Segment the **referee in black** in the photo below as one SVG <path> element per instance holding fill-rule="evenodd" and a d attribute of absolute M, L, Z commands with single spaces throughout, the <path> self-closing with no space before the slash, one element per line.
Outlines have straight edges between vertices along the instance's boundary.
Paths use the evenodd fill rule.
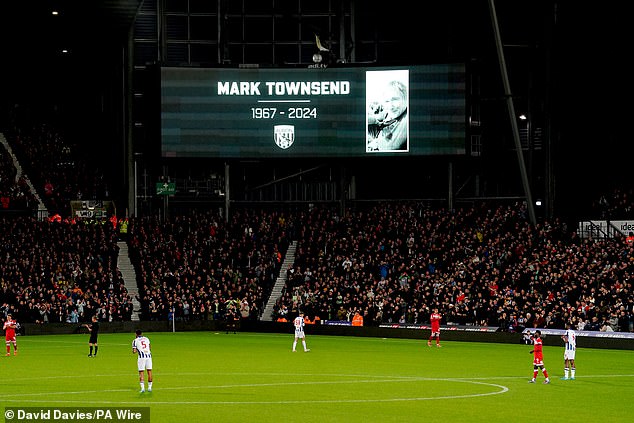
<path fill-rule="evenodd" d="M 92 324 L 83 324 L 88 329 L 90 333 L 89 346 L 89 351 L 88 357 L 93 357 L 97 355 L 98 349 L 98 342 L 99 324 L 98 319 L 95 314 L 92 318 Z M 94 353 L 92 352 L 94 347 Z"/>

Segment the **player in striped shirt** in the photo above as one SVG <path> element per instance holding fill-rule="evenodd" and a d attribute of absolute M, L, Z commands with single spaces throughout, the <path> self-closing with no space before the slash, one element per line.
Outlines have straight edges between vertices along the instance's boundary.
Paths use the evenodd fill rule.
<path fill-rule="evenodd" d="M 575 365 L 576 343 L 576 334 L 569 322 L 567 322 L 565 326 L 566 330 L 565 334 L 562 335 L 562 339 L 565 343 L 564 358 L 564 376 L 561 380 L 575 380 L 576 370 Z"/>
<path fill-rule="evenodd" d="M 144 372 L 147 371 L 148 388 L 148 392 L 152 392 L 152 356 L 150 346 L 150 340 L 144 336 L 141 330 L 136 330 L 136 337 L 132 343 L 132 352 L 139 355 L 137 360 L 141 393 L 145 392 L 144 376 Z"/>
<path fill-rule="evenodd" d="M 296 348 L 298 340 L 301 339 L 302 344 L 305 352 L 311 351 L 307 347 L 305 339 L 304 326 L 304 314 L 300 311 L 298 316 L 294 319 L 293 323 L 295 330 L 295 336 L 292 348 L 292 352 L 296 352 Z"/>

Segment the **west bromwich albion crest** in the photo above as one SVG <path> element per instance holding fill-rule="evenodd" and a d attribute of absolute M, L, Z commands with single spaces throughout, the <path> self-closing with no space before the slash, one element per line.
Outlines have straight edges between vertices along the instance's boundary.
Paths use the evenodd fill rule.
<path fill-rule="evenodd" d="M 275 142 L 280 148 L 285 149 L 289 148 L 294 142 L 295 138 L 294 129 L 294 125 L 274 125 L 274 138 Z"/>

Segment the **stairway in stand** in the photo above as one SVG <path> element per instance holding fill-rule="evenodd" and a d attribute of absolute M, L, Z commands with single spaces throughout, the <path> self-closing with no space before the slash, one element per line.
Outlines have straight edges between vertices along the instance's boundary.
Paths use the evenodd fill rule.
<path fill-rule="evenodd" d="M 272 315 L 274 307 L 277 301 L 281 296 L 287 280 L 287 270 L 293 265 L 295 258 L 297 246 L 297 241 L 293 241 L 289 246 L 282 264 L 280 273 L 278 276 L 268 301 L 260 318 L 261 321 L 272 321 Z"/>
<path fill-rule="evenodd" d="M 133 309 L 131 320 L 134 321 L 139 321 L 140 319 L 141 306 L 137 299 L 138 289 L 138 285 L 136 279 L 136 272 L 130 260 L 129 256 L 127 243 L 120 240 L 117 244 L 119 248 L 118 264 L 117 265 L 121 273 L 127 290 L 132 299 Z"/>

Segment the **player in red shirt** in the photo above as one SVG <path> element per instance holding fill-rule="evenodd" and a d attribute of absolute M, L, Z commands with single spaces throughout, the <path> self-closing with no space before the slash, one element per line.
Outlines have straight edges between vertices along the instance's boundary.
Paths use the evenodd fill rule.
<path fill-rule="evenodd" d="M 17 350 L 18 352 L 17 346 L 16 335 L 15 331 L 17 326 L 17 322 L 12 319 L 12 315 L 8 314 L 5 323 L 4 321 L 3 329 L 5 332 L 6 352 L 7 357 L 10 355 L 11 343 L 13 343 L 14 355 L 17 355 Z"/>
<path fill-rule="evenodd" d="M 440 342 L 440 323 L 443 316 L 438 312 L 438 308 L 433 308 L 433 312 L 430 316 L 431 328 L 431 333 L 427 345 L 431 347 L 431 342 L 435 337 L 436 342 L 436 346 L 440 348 L 441 347 Z"/>
<path fill-rule="evenodd" d="M 530 337 L 534 345 L 534 349 L 529 352 L 532 354 L 534 354 L 533 367 L 534 365 L 533 376 L 529 383 L 535 383 L 540 367 L 545 379 L 543 384 L 549 384 L 550 380 L 546 369 L 543 362 L 543 345 L 541 337 L 541 331 L 537 330 Z"/>

